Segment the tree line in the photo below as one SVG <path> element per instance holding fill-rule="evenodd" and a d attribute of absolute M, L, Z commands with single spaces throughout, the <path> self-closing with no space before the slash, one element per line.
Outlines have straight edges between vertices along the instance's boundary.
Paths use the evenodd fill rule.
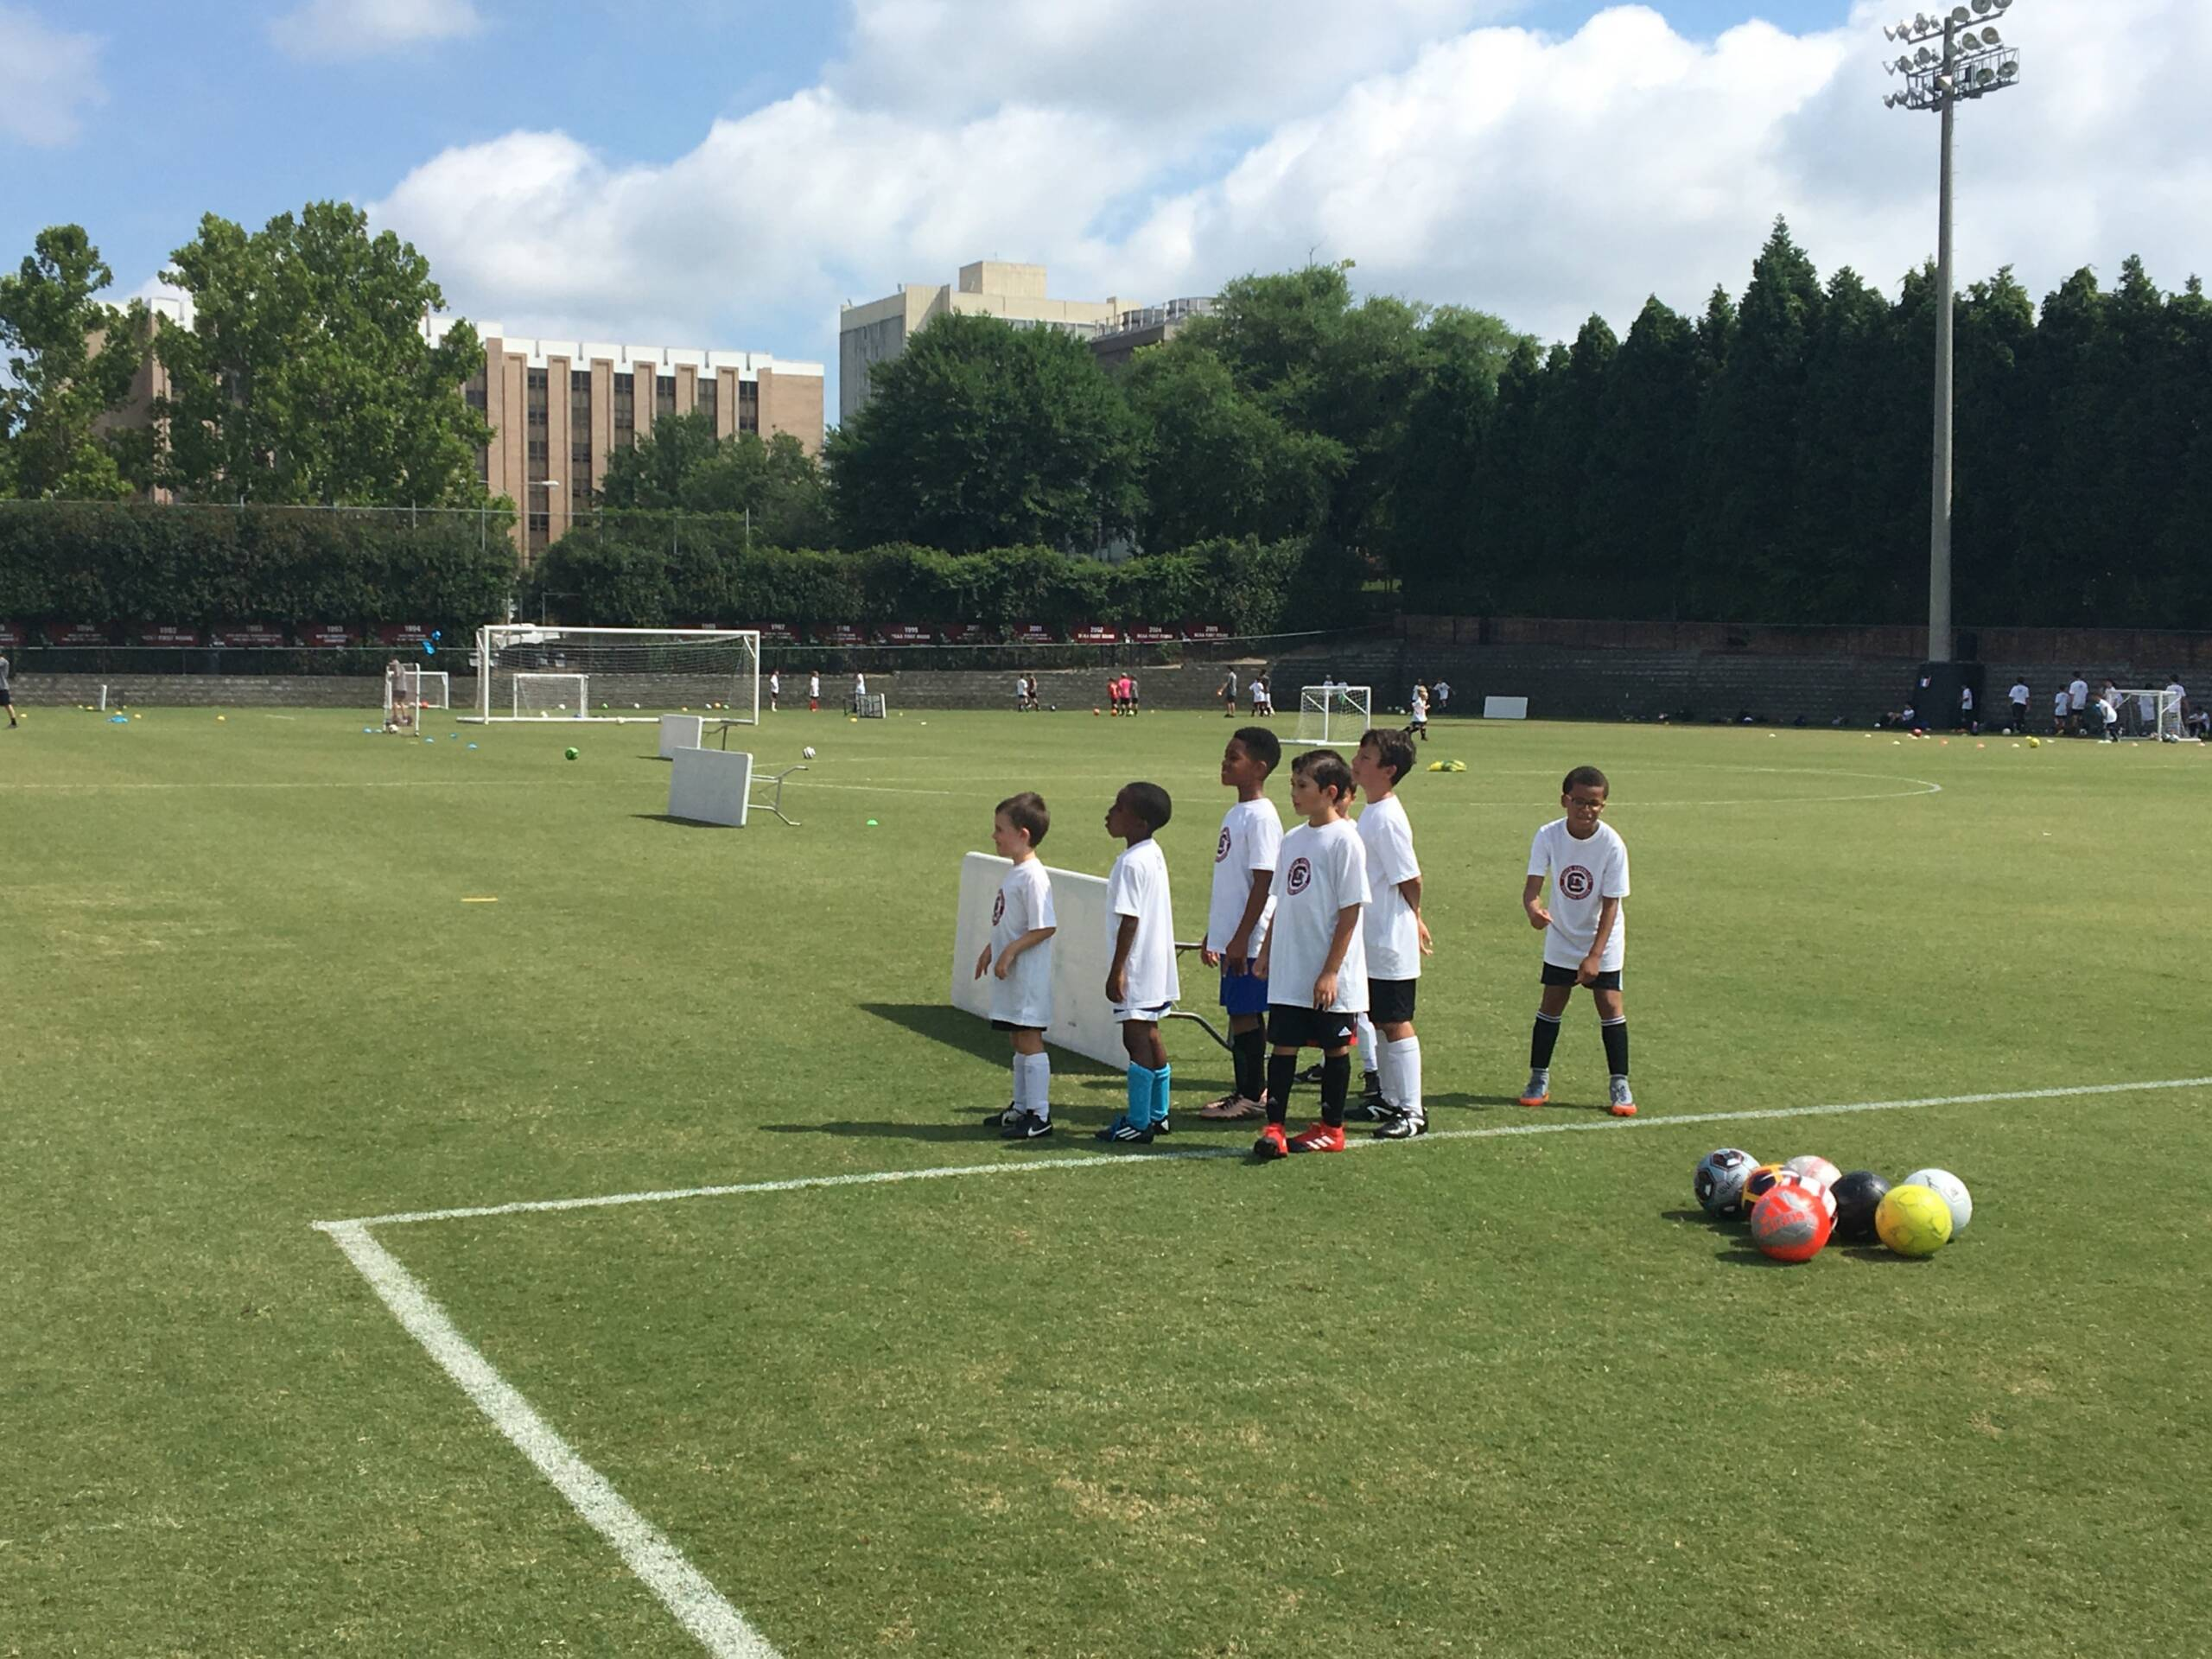
<path fill-rule="evenodd" d="M 800 551 L 851 582 L 859 554 L 891 547 L 955 559 L 1049 549 L 1069 572 L 1065 609 L 1096 601 L 1077 563 L 1289 546 L 1314 611 L 1340 617 L 1361 588 L 1395 583 L 1405 607 L 1481 613 L 1795 622 L 1904 623 L 1925 613 L 1934 272 L 1909 271 L 1892 298 L 1847 267 L 1824 279 L 1778 219 L 1738 297 L 1719 287 L 1694 313 L 1650 299 L 1623 338 L 1595 315 L 1570 340 L 1546 346 L 1484 312 L 1353 293 L 1342 264 L 1236 279 L 1215 310 L 1109 374 L 1079 339 L 957 314 L 934 321 L 874 375 L 871 400 L 812 456 L 792 437 L 716 439 L 703 416 L 671 418 L 608 461 L 600 500 L 534 585 L 623 608 L 753 590 L 747 562 Z M 153 328 L 143 308 L 103 302 L 111 275 L 81 228 L 54 226 L 0 287 L 0 494 L 116 499 L 156 487 L 200 502 L 486 507 L 474 459 L 489 430 L 456 390 L 480 365 L 480 343 L 464 322 L 431 346 L 418 322 L 444 302 L 421 255 L 344 204 L 318 202 L 252 232 L 211 215 L 164 275 L 194 297 L 193 327 Z M 1957 297 L 1956 613 L 1968 623 L 2212 626 L 2212 312 L 2196 277 L 2167 293 L 2131 257 L 2108 288 L 2083 269 L 2037 303 L 2006 268 Z M 149 356 L 163 372 L 150 423 L 113 423 Z"/>

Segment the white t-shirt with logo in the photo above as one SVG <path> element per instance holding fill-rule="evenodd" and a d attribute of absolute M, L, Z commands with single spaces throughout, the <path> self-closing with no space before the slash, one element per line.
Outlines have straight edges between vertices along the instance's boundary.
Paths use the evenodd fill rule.
<path fill-rule="evenodd" d="M 2077 711 L 2083 709 L 2087 705 L 2088 690 L 2086 682 L 2077 679 L 2069 684 L 2068 691 L 2071 709 Z"/>
<path fill-rule="evenodd" d="M 1341 909 L 1370 902 L 1364 849 L 1352 823 L 1339 819 L 1319 829 L 1302 822 L 1284 835 L 1278 854 L 1276 902 L 1268 950 L 1269 1002 L 1294 1007 L 1311 1007 L 1313 985 L 1326 962 Z M 1363 927 L 1354 927 L 1338 976 L 1336 997 L 1327 1010 L 1339 1013 L 1364 1012 L 1367 1007 L 1367 964 Z"/>
<path fill-rule="evenodd" d="M 1125 965 L 1124 1000 L 1114 1008 L 1117 1020 L 1173 1004 L 1179 997 L 1179 981 L 1176 962 L 1168 871 L 1164 855 L 1155 841 L 1148 838 L 1127 848 L 1115 861 L 1108 878 L 1106 925 L 1108 960 L 1111 963 L 1123 917 L 1135 916 L 1139 923 Z"/>
<path fill-rule="evenodd" d="M 1961 708 L 1963 712 L 1971 712 L 1974 704 L 1974 694 L 1970 686 L 1961 686 Z"/>
<path fill-rule="evenodd" d="M 1544 961 L 1550 966 L 1578 969 L 1595 941 L 1605 898 L 1625 899 L 1630 891 L 1629 861 L 1623 840 L 1609 825 L 1600 823 L 1589 838 L 1578 840 L 1571 835 L 1564 817 L 1542 826 L 1533 839 L 1527 874 L 1550 878 L 1550 926 L 1544 931 Z M 1621 969 L 1624 957 L 1625 907 L 1616 918 L 1599 965 L 1601 973 Z"/>
<path fill-rule="evenodd" d="M 1364 855 L 1371 898 L 1362 920 L 1368 975 L 1373 979 L 1398 981 L 1419 978 L 1421 969 L 1417 915 L 1399 890 L 1399 884 L 1421 876 L 1409 823 L 1402 802 L 1395 792 L 1364 807 L 1356 825 Z"/>
<path fill-rule="evenodd" d="M 769 683 L 772 696 L 780 695 L 780 679 L 779 672 L 772 671 Z"/>
<path fill-rule="evenodd" d="M 990 1018 L 1020 1027 L 1044 1029 L 1052 1024 L 1051 982 L 1052 941 L 1048 938 L 1019 956 L 1005 979 L 995 976 L 996 962 L 1008 944 L 1036 929 L 1057 925 L 1049 879 L 1041 861 L 1033 856 L 1011 866 L 995 898 L 991 926 Z"/>
<path fill-rule="evenodd" d="M 2030 699 L 2029 689 L 2024 683 L 2015 683 L 2010 690 L 2010 701 L 2016 704 L 2025 706 Z"/>
<path fill-rule="evenodd" d="M 856 697 L 866 695 L 866 684 L 864 674 L 855 673 L 854 683 L 854 691 Z"/>
<path fill-rule="evenodd" d="M 1225 814 L 1217 842 L 1205 943 L 1207 948 L 1217 953 L 1226 950 L 1243 917 L 1255 873 L 1273 873 L 1277 868 L 1277 853 L 1283 834 L 1280 814 L 1274 801 L 1264 798 L 1236 803 Z M 1256 956 L 1266 936 L 1267 922 L 1275 902 L 1273 893 L 1246 944 L 1249 955 Z"/>
<path fill-rule="evenodd" d="M 2069 692 L 2062 689 L 2054 694 L 2054 713 L 2062 717 L 2068 714 L 2069 708 Z"/>

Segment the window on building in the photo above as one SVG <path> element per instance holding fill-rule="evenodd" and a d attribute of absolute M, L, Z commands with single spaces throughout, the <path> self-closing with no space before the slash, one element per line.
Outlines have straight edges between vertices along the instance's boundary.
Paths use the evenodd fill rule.
<path fill-rule="evenodd" d="M 655 420 L 673 416 L 676 412 L 676 381 L 672 375 L 656 376 L 655 387 Z"/>
<path fill-rule="evenodd" d="M 635 441 L 635 391 L 633 377 L 626 372 L 617 372 L 613 387 L 613 446 L 618 449 L 633 448 Z"/>
<path fill-rule="evenodd" d="M 759 382 L 755 381 L 740 381 L 738 387 L 738 416 L 736 429 L 740 432 L 759 433 L 760 429 L 759 408 Z"/>
<path fill-rule="evenodd" d="M 711 423 L 717 416 L 719 385 L 715 380 L 702 378 L 696 383 L 695 410 L 707 416 Z"/>

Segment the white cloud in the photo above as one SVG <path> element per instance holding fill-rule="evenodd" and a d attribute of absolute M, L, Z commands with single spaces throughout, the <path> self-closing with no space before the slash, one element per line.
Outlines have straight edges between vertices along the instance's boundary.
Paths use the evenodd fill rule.
<path fill-rule="evenodd" d="M 0 4 L 0 137 L 44 148 L 73 143 L 82 131 L 84 111 L 106 101 L 98 76 L 101 42 L 97 35 L 53 29 L 26 8 Z"/>
<path fill-rule="evenodd" d="M 470 0 L 304 0 L 296 10 L 270 22 L 270 33 L 278 47 L 294 57 L 321 60 L 337 60 L 372 56 L 417 45 L 466 37 L 480 31 L 485 24 Z"/>
<path fill-rule="evenodd" d="M 968 12 L 963 0 L 861 0 L 861 35 L 823 85 L 711 129 L 697 149 L 668 164 L 616 167 L 563 134 L 526 132 L 444 153 L 413 171 L 370 211 L 424 248 L 456 305 L 551 334 L 740 346 L 834 360 L 836 301 L 875 297 L 903 281 L 946 282 L 963 259 L 996 256 L 1049 264 L 1055 294 L 1147 300 L 1211 291 L 1232 275 L 1300 263 L 1311 247 L 1356 260 L 1362 287 L 1495 310 L 1519 327 L 1559 337 L 1594 308 L 1624 328 L 1649 292 L 1694 309 L 1716 282 L 1738 292 L 1774 214 L 1783 213 L 1824 273 L 1847 263 L 1887 286 L 1933 248 L 1934 118 L 1884 111 L 1878 15 L 1862 5 L 1847 29 L 1797 35 L 1758 22 L 1694 41 L 1643 6 L 1608 10 L 1565 37 L 1503 27 L 1454 28 L 1360 74 L 1357 49 L 1332 35 L 1314 64 L 1260 66 L 1230 93 L 1230 128 L 1198 130 L 1188 88 L 1111 98 L 1069 84 L 1071 54 L 1111 47 L 1055 28 L 1026 0 L 988 56 L 1022 96 L 988 102 L 980 77 L 955 68 L 938 103 L 891 60 L 943 40 Z M 1968 278 L 2012 262 L 2037 294 L 2077 266 L 2141 251 L 2158 280 L 2177 285 L 2212 245 L 2212 129 L 2197 116 L 2212 68 L 2212 8 L 2197 0 L 2111 0 L 2101 8 L 2021 7 L 2007 27 L 2026 60 L 2022 85 L 1960 114 L 1958 268 Z M 1267 13 L 1248 0 L 1191 8 L 1195 38 L 1247 27 L 1265 50 Z M 1382 3 L 1395 41 L 1471 9 L 1439 0 Z M 1107 22 L 1150 18 L 1156 0 L 1118 0 Z M 1192 185 L 1193 156 L 1223 156 Z M 1321 9 L 1287 8 L 1320 29 Z"/>

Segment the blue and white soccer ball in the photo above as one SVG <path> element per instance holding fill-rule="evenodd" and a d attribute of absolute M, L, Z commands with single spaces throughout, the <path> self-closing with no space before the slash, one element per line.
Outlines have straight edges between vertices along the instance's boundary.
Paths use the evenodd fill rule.
<path fill-rule="evenodd" d="M 1723 1147 L 1709 1153 L 1697 1164 L 1694 1177 L 1694 1193 L 1700 1205 L 1708 1213 L 1719 1217 L 1736 1217 L 1743 1211 L 1745 1180 L 1758 1163 L 1751 1154 L 1738 1148 Z"/>

